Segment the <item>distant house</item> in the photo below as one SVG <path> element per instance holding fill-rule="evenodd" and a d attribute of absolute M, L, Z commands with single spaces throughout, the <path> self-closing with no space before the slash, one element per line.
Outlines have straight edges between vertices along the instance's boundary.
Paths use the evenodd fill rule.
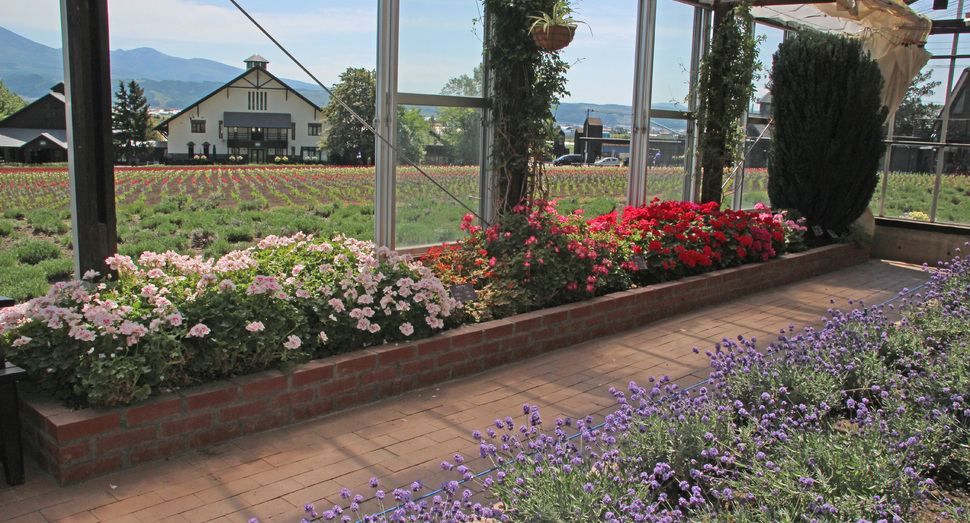
<path fill-rule="evenodd" d="M 17 112 L 0 121 L 0 158 L 5 162 L 16 162 L 28 164 L 39 163 L 67 162 L 67 141 L 64 84 L 60 83 L 51 88 L 50 92 Z"/>
<path fill-rule="evenodd" d="M 204 158 L 214 161 L 227 161 L 230 156 L 241 157 L 243 162 L 256 163 L 271 163 L 277 158 L 324 160 L 327 156 L 319 150 L 318 143 L 324 130 L 320 121 L 322 109 L 283 82 L 267 70 L 268 60 L 256 54 L 245 60 L 246 71 L 202 99 L 159 124 L 155 129 L 166 135 L 168 143 L 167 159 L 173 163 Z"/>

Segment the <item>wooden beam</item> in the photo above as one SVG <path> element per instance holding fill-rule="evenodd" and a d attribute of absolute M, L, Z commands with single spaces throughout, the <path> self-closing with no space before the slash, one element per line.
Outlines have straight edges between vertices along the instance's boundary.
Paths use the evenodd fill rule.
<path fill-rule="evenodd" d="M 962 34 L 970 32 L 970 28 L 964 20 L 960 19 L 948 19 L 944 20 L 933 20 L 930 34 Z"/>
<path fill-rule="evenodd" d="M 88 270 L 96 270 L 104 277 L 113 273 L 104 260 L 117 252 L 117 239 L 113 166 L 111 105 L 112 87 L 110 78 L 107 0 L 60 0 L 61 8 L 67 128 L 69 147 L 68 153 L 71 193 L 74 259 L 76 276 L 80 279 Z"/>

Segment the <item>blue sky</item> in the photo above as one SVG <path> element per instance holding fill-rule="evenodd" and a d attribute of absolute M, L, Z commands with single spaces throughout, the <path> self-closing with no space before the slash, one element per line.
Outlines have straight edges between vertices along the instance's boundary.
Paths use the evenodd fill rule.
<path fill-rule="evenodd" d="M 186 58 L 205 58 L 241 67 L 243 59 L 255 52 L 269 59 L 271 71 L 283 77 L 311 81 L 270 42 L 227 0 L 108 0 L 111 49 L 151 47 L 170 55 Z M 324 83 L 331 86 L 346 67 L 375 67 L 377 1 L 350 0 L 237 0 Z M 437 94 L 449 78 L 470 73 L 481 58 L 482 25 L 472 22 L 481 15 L 480 0 L 401 0 L 399 91 Z M 571 66 L 567 87 L 571 93 L 565 102 L 631 104 L 637 7 L 637 0 L 575 0 L 579 15 L 589 26 L 581 26 L 573 43 L 561 55 Z M 686 96 L 693 9 L 672 0 L 659 1 L 653 95 L 653 102 L 683 102 Z M 0 10 L 4 15 L 0 25 L 47 46 L 61 47 L 59 0 L 0 0 Z M 770 68 L 770 55 L 780 42 L 780 30 L 759 29 L 770 37 L 762 47 L 763 63 Z"/>

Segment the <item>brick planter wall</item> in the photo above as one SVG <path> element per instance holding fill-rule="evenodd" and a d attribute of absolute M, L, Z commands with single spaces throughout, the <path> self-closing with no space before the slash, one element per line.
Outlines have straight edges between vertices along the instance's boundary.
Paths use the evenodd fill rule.
<path fill-rule="evenodd" d="M 616 293 L 586 301 L 459 328 L 420 341 L 387 345 L 310 362 L 287 373 L 270 371 L 166 394 L 127 408 L 70 410 L 42 395 L 25 395 L 21 409 L 26 445 L 60 485 L 68 484 L 221 443 L 236 437 L 275 428 L 474 373 L 614 333 L 680 313 L 867 261 L 869 253 L 853 246 L 837 245 L 668 283 Z"/>

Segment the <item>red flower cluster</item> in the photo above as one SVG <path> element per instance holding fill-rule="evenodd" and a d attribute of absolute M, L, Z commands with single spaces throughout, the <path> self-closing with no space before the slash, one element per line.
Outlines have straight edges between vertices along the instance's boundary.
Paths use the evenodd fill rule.
<path fill-rule="evenodd" d="M 621 218 L 615 212 L 589 221 L 589 228 L 599 234 L 615 238 L 622 244 L 628 245 L 622 267 L 640 274 L 633 276 L 638 283 L 669 280 L 697 273 L 771 258 L 784 248 L 784 233 L 780 224 L 757 212 L 722 210 L 713 202 L 704 204 L 655 200 L 647 207 L 626 207 Z M 632 262 L 633 255 L 642 255 L 648 271 L 636 271 L 637 264 Z"/>

